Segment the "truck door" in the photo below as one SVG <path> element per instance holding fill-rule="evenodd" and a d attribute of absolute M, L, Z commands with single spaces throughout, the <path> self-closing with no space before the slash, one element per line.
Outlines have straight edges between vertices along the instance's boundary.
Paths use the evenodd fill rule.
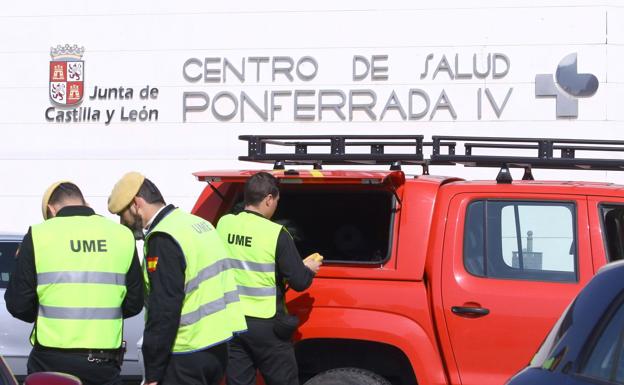
<path fill-rule="evenodd" d="M 461 383 L 465 385 L 502 385 L 512 375 L 527 365 L 550 329 L 572 299 L 593 274 L 588 228 L 587 204 L 585 196 L 570 196 L 539 194 L 508 196 L 464 193 L 456 195 L 451 201 L 447 217 L 458 220 L 449 220 L 445 231 L 442 268 L 442 312 Z"/>

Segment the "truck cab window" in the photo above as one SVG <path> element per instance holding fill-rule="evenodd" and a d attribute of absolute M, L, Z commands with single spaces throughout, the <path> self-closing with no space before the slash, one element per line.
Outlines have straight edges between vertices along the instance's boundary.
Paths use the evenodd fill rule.
<path fill-rule="evenodd" d="M 464 264 L 467 271 L 476 276 L 498 278 L 569 282 L 576 281 L 576 250 L 575 209 L 572 203 L 552 202 L 481 200 L 470 203 L 467 210 L 464 237 Z"/>
<path fill-rule="evenodd" d="M 600 206 L 603 231 L 604 244 L 608 262 L 624 259 L 624 205 L 605 205 Z"/>

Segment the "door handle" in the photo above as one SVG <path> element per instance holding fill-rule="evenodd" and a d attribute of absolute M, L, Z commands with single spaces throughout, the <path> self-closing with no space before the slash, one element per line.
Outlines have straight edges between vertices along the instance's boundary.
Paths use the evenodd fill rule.
<path fill-rule="evenodd" d="M 470 307 L 452 306 L 451 311 L 455 314 L 460 316 L 477 317 L 481 317 L 489 314 L 490 310 L 486 308 L 478 307 Z"/>

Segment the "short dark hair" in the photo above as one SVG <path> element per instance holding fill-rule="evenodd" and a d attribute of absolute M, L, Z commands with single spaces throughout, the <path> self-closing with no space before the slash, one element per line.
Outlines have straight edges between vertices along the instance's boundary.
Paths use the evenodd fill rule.
<path fill-rule="evenodd" d="M 56 187 L 50 196 L 47 203 L 49 205 L 53 205 L 62 203 L 69 199 L 77 199 L 81 201 L 83 205 L 86 205 L 86 202 L 82 193 L 78 186 L 70 182 L 63 182 Z M 52 214 L 49 208 L 46 208 L 47 213 L 47 218 L 51 218 Z"/>
<path fill-rule="evenodd" d="M 161 193 L 157 187 L 153 182 L 146 178 L 145 177 L 144 181 L 139 189 L 136 196 L 143 198 L 146 202 L 151 204 L 156 203 L 160 203 L 165 204 L 165 201 Z"/>
<path fill-rule="evenodd" d="M 70 182 L 63 182 L 57 186 L 50 196 L 50 197 L 47 203 L 51 205 L 61 203 L 66 200 L 71 199 L 77 199 L 81 200 L 83 204 L 86 204 L 84 197 L 80 189 L 74 184 Z"/>
<path fill-rule="evenodd" d="M 245 184 L 244 189 L 244 201 L 245 205 L 257 205 L 269 194 L 275 197 L 279 196 L 279 189 L 277 185 L 277 180 L 273 175 L 266 172 L 258 172 L 249 178 Z"/>

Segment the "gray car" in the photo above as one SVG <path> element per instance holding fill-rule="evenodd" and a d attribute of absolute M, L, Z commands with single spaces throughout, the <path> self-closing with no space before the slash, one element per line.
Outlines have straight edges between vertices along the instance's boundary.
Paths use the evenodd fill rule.
<path fill-rule="evenodd" d="M 8 283 L 10 275 L 15 268 L 16 254 L 23 237 L 22 235 L 6 233 L 0 233 L 0 356 L 4 356 L 7 363 L 18 378 L 22 378 L 27 374 L 26 363 L 32 347 L 29 340 L 33 325 L 14 318 L 8 313 L 4 300 L 4 293 Z M 141 379 L 142 370 L 137 349 L 137 344 L 142 336 L 144 325 L 143 312 L 138 315 L 124 321 L 124 338 L 127 343 L 127 350 L 122 368 L 122 375 L 126 381 L 136 381 Z"/>

